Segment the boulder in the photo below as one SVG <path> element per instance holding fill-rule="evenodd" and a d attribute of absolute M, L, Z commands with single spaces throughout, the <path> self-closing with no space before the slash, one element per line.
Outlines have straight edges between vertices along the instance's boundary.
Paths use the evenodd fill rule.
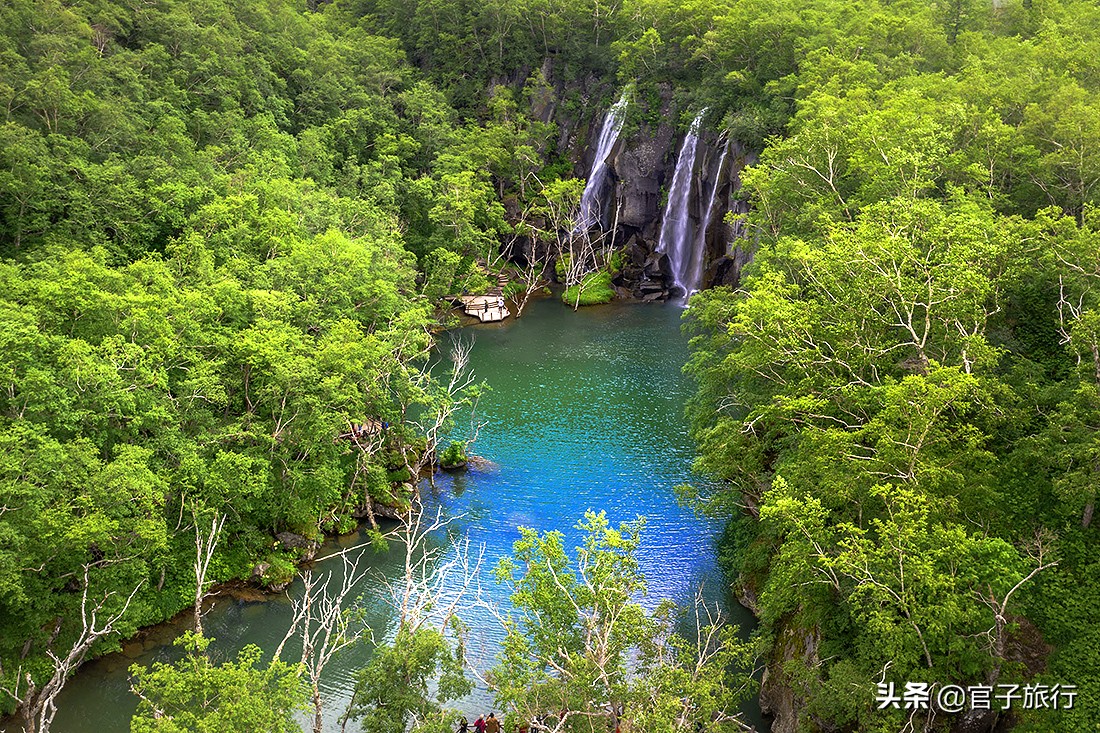
<path fill-rule="evenodd" d="M 653 280 L 666 281 L 670 272 L 670 265 L 668 256 L 663 253 L 659 253 L 653 252 L 648 259 L 644 267 L 644 271 L 647 277 Z"/>
<path fill-rule="evenodd" d="M 627 242 L 626 249 L 627 261 L 630 265 L 639 269 L 644 268 L 646 262 L 650 254 L 649 248 L 644 245 L 636 235 Z"/>
<path fill-rule="evenodd" d="M 284 549 L 299 549 L 308 548 L 313 542 L 306 537 L 287 531 L 276 533 L 275 538 L 283 544 Z"/>
<path fill-rule="evenodd" d="M 743 578 L 735 587 L 735 593 L 738 603 L 750 611 L 755 617 L 759 618 L 761 614 L 758 591 L 754 582 L 745 582 Z"/>
<path fill-rule="evenodd" d="M 397 507 L 371 500 L 369 506 L 365 504 L 357 506 L 352 512 L 352 516 L 358 519 L 366 519 L 372 515 L 376 518 L 383 518 L 396 520 L 401 518 L 401 514 Z"/>
<path fill-rule="evenodd" d="M 320 547 L 320 543 L 295 533 L 287 531 L 276 533 L 275 537 L 282 545 L 285 550 L 299 550 L 301 559 L 308 561 L 313 559 L 316 555 Z"/>
<path fill-rule="evenodd" d="M 372 501 L 372 509 L 375 516 L 393 520 L 397 520 L 401 518 L 401 513 L 397 507 L 392 506 L 380 503 L 376 501 Z"/>
<path fill-rule="evenodd" d="M 704 282 L 710 287 L 723 286 L 738 287 L 741 279 L 741 274 L 745 266 L 751 262 L 753 255 L 739 244 L 734 246 L 731 253 L 716 260 L 706 273 Z"/>
<path fill-rule="evenodd" d="M 723 286 L 738 287 L 740 280 L 740 268 L 733 258 L 725 257 L 716 262 L 708 272 L 706 279 L 712 287 Z"/>
<path fill-rule="evenodd" d="M 279 592 L 286 589 L 292 581 L 294 576 L 293 574 L 288 578 L 282 581 L 265 584 L 272 565 L 264 560 L 255 564 L 251 574 L 252 579 L 256 584 L 265 585 L 266 590 L 272 592 Z"/>
<path fill-rule="evenodd" d="M 281 592 L 287 589 L 293 581 L 293 577 L 286 580 L 271 583 L 266 586 L 269 591 L 275 593 Z"/>

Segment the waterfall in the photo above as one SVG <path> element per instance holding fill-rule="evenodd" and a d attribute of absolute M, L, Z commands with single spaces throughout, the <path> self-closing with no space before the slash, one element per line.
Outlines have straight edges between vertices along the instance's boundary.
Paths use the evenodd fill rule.
<path fill-rule="evenodd" d="M 694 266 L 693 261 L 702 257 L 695 257 L 695 242 L 689 210 L 691 183 L 698 143 L 698 133 L 705 108 L 698 113 L 685 137 L 678 156 L 659 237 L 657 251 L 668 255 L 675 285 L 685 291 L 685 297 L 698 288 L 701 277 L 701 262 Z"/>
<path fill-rule="evenodd" d="M 580 203 L 580 210 L 575 232 L 585 231 L 600 224 L 601 218 L 600 205 L 602 192 L 607 175 L 607 159 L 620 133 L 624 119 L 623 113 L 627 103 L 628 90 L 624 90 L 620 98 L 609 110 L 605 117 L 597 143 L 597 147 L 591 170 Z"/>
<path fill-rule="evenodd" d="M 722 170 L 729 148 L 728 142 L 723 148 L 719 158 L 714 178 L 714 182 L 707 200 L 706 207 L 702 210 L 703 216 L 694 240 L 694 246 L 690 252 L 682 285 L 685 289 L 687 298 L 698 289 L 702 282 L 703 266 L 706 254 L 706 235 L 714 214 L 714 206 L 721 179 Z"/>

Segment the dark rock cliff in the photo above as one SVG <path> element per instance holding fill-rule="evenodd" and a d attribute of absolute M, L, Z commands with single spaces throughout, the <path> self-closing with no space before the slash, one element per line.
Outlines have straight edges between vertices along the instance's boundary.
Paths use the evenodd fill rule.
<path fill-rule="evenodd" d="M 624 255 L 624 265 L 613 281 L 619 297 L 654 300 L 672 297 L 668 258 L 657 251 L 665 200 L 685 131 L 673 123 L 678 119 L 671 88 L 663 88 L 660 95 L 660 110 L 648 116 L 660 122 L 636 122 L 637 115 L 632 115 L 608 157 L 609 176 L 600 197 L 602 202 L 600 227 L 607 231 L 614 227 L 613 243 Z M 726 223 L 726 212 L 746 213 L 749 205 L 741 198 L 740 171 L 755 160 L 755 155 L 739 143 L 704 128 L 701 133 L 692 179 L 689 207 L 696 233 L 704 227 L 703 287 L 738 284 L 742 267 L 751 258 L 751 245 L 744 237 L 744 226 Z M 578 122 L 546 97 L 532 101 L 532 112 L 543 121 L 553 120 L 558 126 L 561 145 L 572 162 L 574 176 L 586 179 L 592 168 L 596 142 L 607 108 L 595 103 L 586 106 Z M 713 191 L 715 203 L 707 210 Z"/>

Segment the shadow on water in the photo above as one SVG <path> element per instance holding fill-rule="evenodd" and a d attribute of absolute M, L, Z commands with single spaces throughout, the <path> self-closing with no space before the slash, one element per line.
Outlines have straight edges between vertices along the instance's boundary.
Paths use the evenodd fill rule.
<path fill-rule="evenodd" d="M 568 548 L 578 544 L 580 533 L 574 526 L 587 509 L 605 510 L 613 523 L 646 517 L 639 560 L 648 582 L 647 607 L 667 598 L 687 603 L 701 584 L 709 602 L 718 602 L 744 631 L 752 627 L 754 619 L 732 599 L 715 559 L 714 541 L 721 528 L 677 504 L 674 486 L 699 479 L 691 475 L 693 448 L 682 411 L 691 387 L 680 371 L 687 358 L 687 343 L 679 331 L 681 307 L 620 304 L 572 312 L 553 299 L 530 302 L 521 319 L 466 329 L 450 336 L 474 341 L 470 364 L 476 378 L 492 387 L 479 402 L 478 419 L 485 423 L 473 451 L 491 463 L 464 473 L 438 475 L 435 491 L 424 485 L 424 504 L 458 518 L 450 529 L 467 533 L 473 547 L 485 547 L 481 584 L 505 604 L 504 593 L 490 576 L 497 559 L 508 554 L 521 526 L 565 532 Z M 54 729 L 57 733 L 124 733 L 137 701 L 128 691 L 128 665 L 172 660 L 179 654 L 170 641 L 187 626 L 186 613 L 179 624 L 159 627 L 143 642 L 127 645 L 125 654 L 114 654 L 85 666 L 63 692 Z M 291 621 L 291 602 L 285 593 L 262 601 L 222 597 L 204 618 L 207 635 L 215 638 L 214 653 L 227 660 L 248 643 L 272 653 Z M 401 549 L 393 545 L 386 553 L 360 548 L 374 574 L 362 584 L 360 595 L 376 637 L 385 637 L 393 622 L 379 591 L 378 577 L 399 577 Z M 354 673 L 371 657 L 367 644 L 344 652 L 327 669 L 322 685 L 329 701 L 325 730 L 335 730 L 354 683 Z M 472 605 L 462 610 L 472 635 L 467 649 L 472 662 L 483 669 L 492 665 L 502 633 L 487 612 Z M 471 719 L 493 708 L 487 691 L 477 690 L 457 705 Z M 324 552 L 330 555 L 362 541 L 357 534 L 327 543 Z M 760 730 L 766 730 L 754 699 L 745 711 Z M 455 436 L 464 438 L 470 415 L 457 416 Z M 339 561 L 320 561 L 319 571 L 340 567 Z M 294 583 L 288 594 L 301 593 L 301 582 Z"/>

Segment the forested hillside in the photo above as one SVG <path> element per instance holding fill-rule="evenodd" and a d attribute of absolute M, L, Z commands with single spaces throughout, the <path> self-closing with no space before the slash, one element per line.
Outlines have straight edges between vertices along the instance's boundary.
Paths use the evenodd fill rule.
<path fill-rule="evenodd" d="M 717 132 L 760 154 L 741 176 L 751 205 L 741 246 L 755 256 L 739 286 L 696 294 L 688 311 L 698 392 L 691 408 L 701 467 L 721 488 L 696 497 L 700 508 L 729 522 L 723 554 L 741 595 L 759 616 L 768 679 L 762 691 L 780 730 L 948 730 L 961 716 L 876 707 L 877 683 L 1078 685 L 1074 710 L 1020 711 L 1001 718 L 1022 731 L 1100 731 L 1100 520 L 1093 521 L 1100 456 L 1100 9 L 1085 0 L 926 1 L 636 0 L 479 0 L 242 0 L 11 0 L 0 7 L 0 683 L 0 712 L 33 707 L 67 652 L 86 642 L 88 599 L 117 622 L 83 651 L 91 656 L 195 603 L 196 540 L 220 517 L 226 524 L 207 580 L 285 584 L 321 537 L 373 519 L 374 507 L 404 507 L 433 446 L 418 419 L 447 412 L 459 398 L 426 367 L 447 294 L 484 292 L 502 269 L 522 284 L 535 250 L 574 228 L 554 212 L 577 197 L 598 120 L 626 88 L 628 132 L 656 128 L 665 109 L 682 131 L 703 107 Z M 970 713 L 968 730 L 989 730 L 993 720 Z"/>
<path fill-rule="evenodd" d="M 194 603 L 196 538 L 218 516 L 227 522 L 207 579 L 285 584 L 324 532 L 349 531 L 374 504 L 404 505 L 426 444 L 411 416 L 432 413 L 455 398 L 424 371 L 438 304 L 424 294 L 484 286 L 475 250 L 503 224 L 497 191 L 481 163 L 514 142 L 495 126 L 461 125 L 444 95 L 407 63 L 400 45 L 341 13 L 313 14 L 287 3 L 215 3 L 7 3 L 0 12 L 0 93 L 5 111 L 0 133 L 0 443 L 0 686 L 9 690 L 0 707 L 9 711 L 61 668 L 47 654 L 79 647 L 86 629 L 81 608 L 107 598 L 99 622 L 127 608 L 92 654 Z M 360 425 L 391 425 L 383 440 L 354 440 Z"/>
<path fill-rule="evenodd" d="M 794 102 L 783 136 L 769 139 L 758 165 L 742 174 L 754 206 L 748 222 L 757 240 L 755 259 L 738 290 L 718 289 L 697 296 L 688 315 L 696 340 L 691 370 L 701 384 L 693 409 L 703 468 L 728 480 L 728 488 L 710 498 L 712 512 L 748 517 L 730 526 L 727 556 L 770 641 L 771 690 L 766 683 L 762 702 L 784 712 L 782 728 L 884 730 L 944 728 L 944 712 L 880 709 L 877 683 L 948 685 L 1022 685 L 1006 721 L 1022 731 L 1084 731 L 1100 727 L 1100 638 L 1096 634 L 1100 593 L 1100 537 L 1095 520 L 1100 361 L 1095 323 L 1100 251 L 1096 217 L 1099 15 L 1092 3 L 1037 3 L 1000 9 L 954 4 L 955 20 L 912 5 L 849 14 L 825 3 L 791 12 L 814 27 L 791 46 L 796 71 L 768 89 Z M 1078 685 L 1073 710 L 1057 710 L 1022 695 L 1025 685 Z M 987 730 L 995 715 L 967 710 L 967 730 Z"/>

